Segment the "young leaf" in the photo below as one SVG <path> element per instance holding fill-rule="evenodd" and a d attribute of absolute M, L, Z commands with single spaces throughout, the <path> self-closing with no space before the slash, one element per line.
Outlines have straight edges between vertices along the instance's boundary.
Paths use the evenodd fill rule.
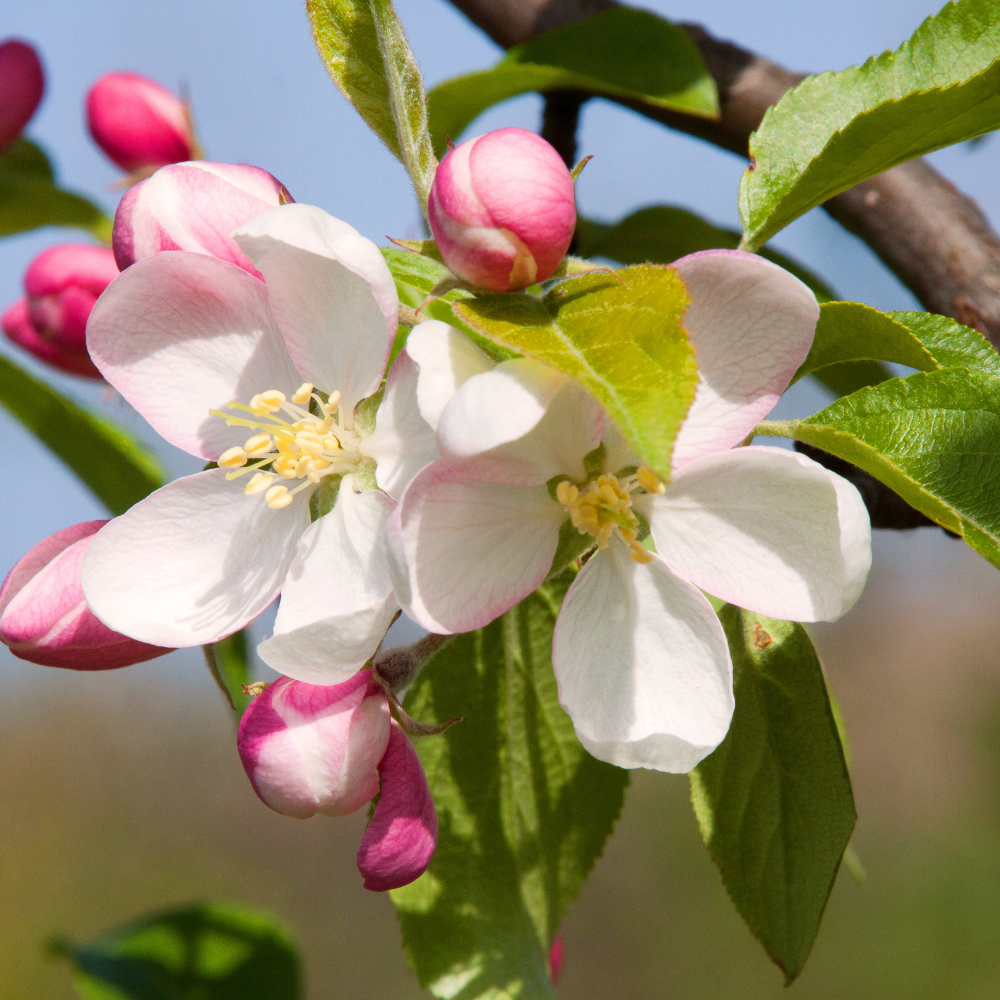
<path fill-rule="evenodd" d="M 57 187 L 43 175 L 9 172 L 0 174 L 0 237 L 49 225 L 66 226 L 87 230 L 105 243 L 111 243 L 112 222 L 98 207 L 84 197 Z"/>
<path fill-rule="evenodd" d="M 5 357 L 0 356 L 0 405 L 65 463 L 114 515 L 119 515 L 165 482 L 165 473 L 159 461 L 134 437 L 108 420 L 84 410 L 46 384 L 30 376 Z"/>
<path fill-rule="evenodd" d="M 251 699 L 243 690 L 250 680 L 247 643 L 249 632 L 242 630 L 215 643 L 203 645 L 203 652 L 210 672 L 234 713 L 238 723 Z"/>
<path fill-rule="evenodd" d="M 67 960 L 73 969 L 73 983 L 83 1000 L 226 1000 L 261 997 L 271 1000 L 298 1000 L 302 993 L 300 965 L 294 945 L 279 924 L 270 916 L 247 909 L 217 903 L 173 910 L 144 918 L 81 946 L 60 938 L 49 945 L 51 953 Z"/>
<path fill-rule="evenodd" d="M 437 164 L 432 148 L 427 123 L 427 109 L 422 78 L 391 0 L 306 0 L 315 43 L 333 81 L 366 122 L 407 169 L 424 213 Z"/>
<path fill-rule="evenodd" d="M 806 631 L 800 624 L 773 620 L 726 605 L 719 614 L 729 641 L 734 667 L 736 706 L 731 727 L 723 743 L 691 773 L 692 800 L 702 835 L 737 910 L 790 983 L 799 974 L 809 954 L 842 857 L 857 820 L 848 772 L 820 664 Z"/>
<path fill-rule="evenodd" d="M 54 171 L 44 150 L 33 142 L 22 137 L 17 139 L 0 149 L 0 175 L 10 174 L 50 181 L 54 181 Z"/>
<path fill-rule="evenodd" d="M 750 141 L 751 162 L 740 184 L 740 210 L 745 232 L 744 248 L 754 250 L 804 212 L 854 185 L 907 160 L 951 144 L 982 135 L 1000 126 L 1000 8 L 994 0 L 962 0 L 947 3 L 936 16 L 929 17 L 899 49 L 869 59 L 864 65 L 810 77 L 784 95 L 778 104 L 768 110 Z"/>
<path fill-rule="evenodd" d="M 793 437 L 855 464 L 884 483 L 912 506 L 940 525 L 957 534 L 992 564 L 1000 565 L 1000 379 L 957 367 L 892 379 L 842 398 L 806 420 L 762 423 L 759 433 Z"/>
<path fill-rule="evenodd" d="M 467 1000 L 554 1000 L 547 967 L 547 954 L 561 921 L 599 855 L 621 809 L 629 772 L 590 758 L 577 741 L 571 721 L 560 708 L 550 659 L 553 628 L 561 599 L 573 576 L 567 573 L 542 588 L 485 629 L 457 637 L 430 661 L 410 690 L 404 706 L 412 716 L 427 724 L 467 716 L 440 736 L 420 739 L 417 747 L 432 790 L 440 822 L 439 844 L 428 871 L 412 885 L 392 891 L 409 957 L 422 983 L 437 997 Z"/>
<path fill-rule="evenodd" d="M 694 395 L 698 375 L 693 352 L 681 323 L 689 298 L 677 272 L 659 265 L 638 265 L 609 274 L 585 275 L 558 283 L 542 297 L 498 293 L 455 302 L 453 312 L 469 326 L 491 340 L 543 362 L 577 380 L 594 395 L 631 444 L 662 478 L 668 479 L 674 438 Z"/>
<path fill-rule="evenodd" d="M 478 115 L 492 105 L 526 92 L 581 88 L 602 96 L 626 98 L 655 106 L 709 118 L 718 117 L 718 89 L 697 48 L 683 29 L 648 11 L 615 6 L 601 15 L 553 29 L 509 50 L 504 59 L 492 69 L 455 78 L 435 87 L 428 96 L 430 127 L 437 155 L 443 155 L 446 138 L 456 139 Z"/>

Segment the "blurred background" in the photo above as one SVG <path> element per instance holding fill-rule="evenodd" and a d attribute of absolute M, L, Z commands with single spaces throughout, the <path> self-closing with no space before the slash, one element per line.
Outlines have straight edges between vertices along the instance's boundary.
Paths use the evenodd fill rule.
<path fill-rule="evenodd" d="M 67 973 L 43 955 L 44 940 L 56 932 L 80 939 L 154 908 L 210 897 L 269 908 L 284 920 L 302 947 L 309 998 L 419 997 L 388 898 L 365 892 L 353 861 L 365 816 L 300 822 L 270 812 L 255 798 L 238 761 L 231 716 L 194 650 L 106 674 L 82 675 L 25 664 L 0 649 L 0 998 L 71 998 Z M 1000 987 L 1000 575 L 966 547 L 934 528 L 904 534 L 878 533 L 873 571 L 863 599 L 843 621 L 815 631 L 852 743 L 859 820 L 854 845 L 868 873 L 864 884 L 841 871 L 812 959 L 791 991 L 800 997 L 993 998 Z M 82 99 L 91 82 L 108 69 L 132 69 L 189 92 L 208 159 L 262 165 L 284 182 L 296 198 L 345 218 L 372 240 L 420 236 L 420 218 L 404 172 L 335 90 L 313 48 L 302 3 L 267 0 L 91 0 L 4 0 L 0 37 L 19 36 L 38 46 L 47 71 L 47 96 L 26 134 L 48 149 L 63 185 L 90 195 L 113 214 L 119 173 L 86 136 Z M 567 919 L 563 997 L 777 997 L 783 980 L 738 919 L 696 832 L 684 777 L 636 772 L 617 833 Z M 744 161 L 601 101 L 584 109 L 579 151 L 595 155 L 577 186 L 580 213 L 608 222 L 652 202 L 682 205 L 738 229 L 737 188 Z M 840 69 L 902 42 L 940 0 L 735 3 L 730 0 L 650 0 L 644 5 L 676 20 L 692 20 L 797 70 Z M 32 545 L 63 526 L 107 515 L 84 488 L 2 412 L 0 430 L 19 485 L 0 501 L 0 573 Z M 920 306 L 864 246 L 816 209 L 773 241 L 824 277 L 841 296 L 889 310 Z M 494 63 L 500 51 L 443 0 L 396 0 L 428 85 Z M 1000 143 L 988 140 L 935 153 L 931 160 L 1000 224 Z M 78 233 L 46 230 L 0 241 L 0 308 L 20 295 L 21 272 L 34 254 L 53 242 L 84 239 Z M 104 400 L 103 389 L 45 371 L 20 354 L 19 363 L 154 440 L 121 400 Z M 506 125 L 538 128 L 541 100 L 531 95 L 494 109 L 476 123 L 473 134 Z M 782 405 L 786 417 L 824 405 L 822 392 L 802 384 Z M 196 460 L 156 442 L 173 475 L 195 471 Z"/>

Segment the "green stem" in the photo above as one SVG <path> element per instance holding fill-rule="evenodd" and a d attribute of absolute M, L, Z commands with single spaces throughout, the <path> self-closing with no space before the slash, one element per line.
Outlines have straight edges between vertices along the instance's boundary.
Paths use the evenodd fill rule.
<path fill-rule="evenodd" d="M 752 436 L 765 436 L 790 438 L 794 439 L 796 437 L 795 430 L 798 421 L 776 421 L 764 420 L 759 423 L 752 433 Z"/>

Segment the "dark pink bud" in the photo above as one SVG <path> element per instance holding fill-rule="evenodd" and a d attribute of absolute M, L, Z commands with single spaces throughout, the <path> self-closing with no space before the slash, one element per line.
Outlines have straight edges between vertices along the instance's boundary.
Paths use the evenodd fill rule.
<path fill-rule="evenodd" d="M 496 291 L 516 291 L 551 276 L 565 255 L 573 235 L 576 219 L 574 185 L 569 172 L 554 148 L 537 134 L 518 128 L 504 128 L 464 142 L 449 152 L 438 166 L 428 204 L 430 226 L 445 263 L 455 275 L 476 286 Z"/>
<path fill-rule="evenodd" d="M 260 800 L 275 811 L 298 818 L 309 818 L 318 812 L 332 816 L 346 815 L 359 809 L 379 792 L 378 765 L 389 742 L 389 713 L 387 700 L 368 672 L 363 670 L 347 681 L 334 686 L 317 686 L 283 677 L 269 686 L 247 707 L 238 730 L 238 749 L 246 772 Z"/>
<path fill-rule="evenodd" d="M 15 39 L 9 39 L 0 44 L 0 149 L 19 136 L 32 117 L 43 96 L 45 83 L 43 70 L 37 53 L 31 45 Z"/>
<path fill-rule="evenodd" d="M 127 172 L 151 171 L 161 166 L 191 159 L 195 154 L 195 143 L 186 106 L 179 98 L 157 82 L 135 72 L 110 72 L 99 78 L 87 93 L 86 106 L 89 130 L 94 140 L 111 160 Z"/>
<path fill-rule="evenodd" d="M 398 724 L 393 720 L 387 749 L 378 768 L 381 779 L 381 795 L 373 817 L 365 831 L 357 856 L 357 864 L 364 878 L 364 887 L 373 891 L 385 891 L 410 884 L 426 870 L 437 844 L 438 822 L 433 800 L 417 752 Z"/>
<path fill-rule="evenodd" d="M 60 244 L 43 250 L 29 265 L 23 277 L 26 297 L 9 307 L 0 321 L 8 338 L 38 358 L 61 370 L 100 380 L 101 375 L 90 359 L 86 346 L 86 324 L 94 303 L 107 286 L 119 273 L 112 251 L 106 247 L 82 244 Z"/>
<path fill-rule="evenodd" d="M 107 521 L 93 521 L 79 524 L 55 533 L 31 549 L 11 570 L 0 589 L 0 640 L 18 657 L 42 665 L 81 670 L 100 670 L 122 667 L 154 658 L 171 650 L 136 641 L 109 629 L 89 610 L 83 595 L 80 574 L 81 563 L 91 540 Z"/>
<path fill-rule="evenodd" d="M 548 960 L 550 977 L 553 984 L 557 984 L 561 977 L 565 959 L 565 945 L 561 934 L 557 934 L 553 941 L 550 951 Z"/>
<path fill-rule="evenodd" d="M 181 250 L 202 253 L 236 264 L 259 278 L 260 274 L 230 236 L 236 228 L 258 215 L 292 199 L 278 180 L 265 170 L 249 165 L 194 161 L 165 166 L 131 188 L 122 198 L 115 216 L 113 240 L 115 258 L 122 271 L 136 261 L 162 251 Z"/>

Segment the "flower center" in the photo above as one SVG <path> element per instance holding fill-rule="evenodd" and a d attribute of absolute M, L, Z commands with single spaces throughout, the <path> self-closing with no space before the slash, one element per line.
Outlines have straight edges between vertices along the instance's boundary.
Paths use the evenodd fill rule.
<path fill-rule="evenodd" d="M 651 562 L 654 556 L 638 541 L 640 523 L 632 509 L 632 493 L 637 492 L 661 494 L 665 488 L 648 468 L 639 468 L 634 475 L 621 478 L 608 474 L 601 475 L 581 489 L 567 480 L 560 481 L 556 489 L 557 500 L 566 508 L 572 524 L 581 533 L 595 538 L 599 549 L 606 549 L 615 530 L 629 548 L 632 559 L 643 564 Z"/>
<path fill-rule="evenodd" d="M 303 383 L 288 400 L 282 391 L 272 389 L 255 395 L 247 406 L 235 401 L 228 404 L 227 409 L 241 412 L 244 416 L 212 410 L 212 414 L 226 420 L 227 425 L 247 427 L 255 431 L 242 446 L 230 448 L 218 458 L 220 468 L 239 469 L 227 474 L 227 480 L 254 473 L 243 490 L 248 496 L 263 493 L 268 506 L 275 510 L 289 506 L 295 494 L 319 483 L 326 476 L 344 474 L 353 470 L 359 461 L 358 439 L 352 430 L 343 425 L 343 416 L 339 411 L 340 392 L 333 392 L 325 402 L 309 383 Z M 303 481 L 290 489 L 278 479 Z M 314 400 L 321 416 L 310 412 L 309 406 Z"/>

